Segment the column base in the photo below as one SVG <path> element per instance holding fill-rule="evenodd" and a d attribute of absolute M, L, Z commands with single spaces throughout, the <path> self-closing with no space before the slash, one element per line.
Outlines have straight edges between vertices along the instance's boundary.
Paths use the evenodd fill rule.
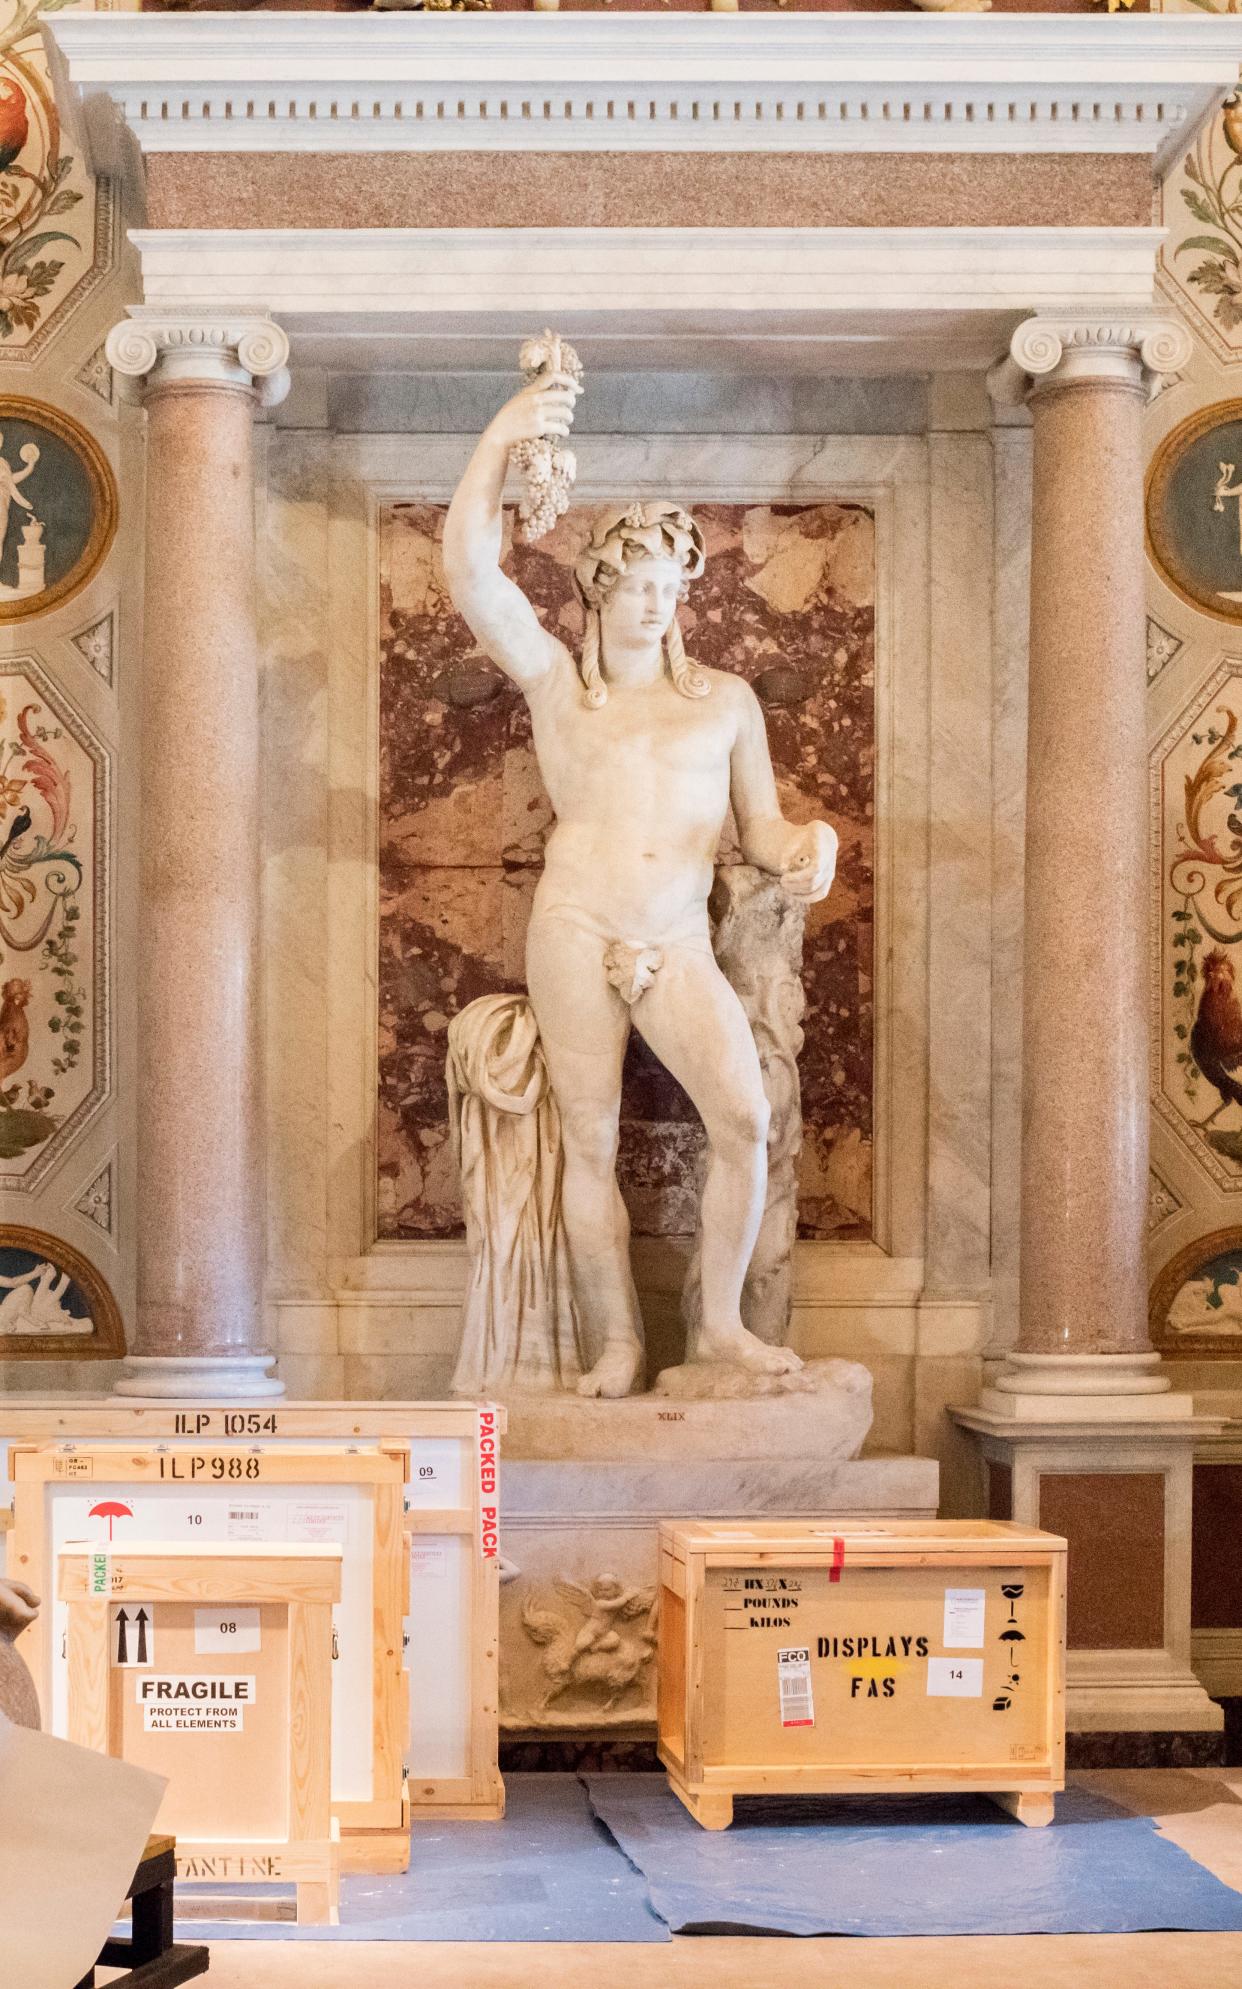
<path fill-rule="evenodd" d="M 118 1396 L 162 1400 L 210 1401 L 223 1400 L 250 1401 L 284 1396 L 284 1383 L 267 1371 L 276 1356 L 265 1353 L 249 1355 L 193 1356 L 127 1356 L 125 1370 L 115 1383 L 113 1392 Z"/>
<path fill-rule="evenodd" d="M 1032 1354 L 1013 1352 L 1007 1358 L 1006 1365 L 982 1394 L 980 1406 L 995 1414 L 1025 1422 L 1141 1422 L 1181 1420 L 1194 1412 L 1191 1396 L 1170 1393 L 1170 1378 L 1157 1352 L 1125 1354 Z"/>

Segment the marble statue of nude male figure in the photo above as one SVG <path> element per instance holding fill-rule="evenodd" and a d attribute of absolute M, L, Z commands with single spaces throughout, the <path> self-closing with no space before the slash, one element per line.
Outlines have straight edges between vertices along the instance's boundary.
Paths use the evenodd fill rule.
<path fill-rule="evenodd" d="M 623 1054 L 632 1025 L 687 1092 L 704 1122 L 709 1150 L 702 1204 L 702 1325 L 691 1357 L 778 1375 L 801 1366 L 793 1351 L 765 1344 L 743 1327 L 739 1303 L 764 1204 L 768 1110 L 750 1023 L 712 954 L 707 907 L 719 837 L 731 803 L 745 860 L 778 875 L 789 893 L 812 902 L 827 895 L 835 871 L 836 835 L 826 823 L 795 826 L 781 816 L 761 709 L 748 684 L 730 673 L 697 668 L 684 654 L 675 610 L 704 560 L 702 536 L 688 513 L 670 502 L 638 503 L 601 519 L 574 570 L 588 620 L 580 664 L 541 623 L 532 605 L 501 569 L 502 496 L 510 450 L 520 442 L 568 435 L 578 388 L 567 376 L 546 373 L 504 405 L 481 438 L 449 508 L 444 540 L 445 570 L 452 598 L 486 653 L 519 685 L 530 707 L 537 762 L 556 816 L 528 930 L 527 985 L 563 1130 L 562 1210 L 575 1301 L 597 1359 L 578 1386 L 585 1395 L 623 1396 L 633 1390 L 643 1365 L 642 1329 L 629 1261 L 628 1223 L 615 1175 Z"/>

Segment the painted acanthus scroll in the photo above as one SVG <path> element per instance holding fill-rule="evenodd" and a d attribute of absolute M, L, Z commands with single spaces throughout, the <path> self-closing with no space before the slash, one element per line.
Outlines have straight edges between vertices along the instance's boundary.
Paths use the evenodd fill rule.
<path fill-rule="evenodd" d="M 1169 886 L 1180 902 L 1169 915 L 1178 932 L 1172 940 L 1174 1028 L 1187 1103 L 1198 1115 L 1200 1078 L 1217 1093 L 1217 1103 L 1196 1123 L 1203 1132 L 1230 1106 L 1242 1104 L 1242 1009 L 1237 998 L 1235 966 L 1229 952 L 1242 938 L 1242 746 L 1238 741 L 1238 716 L 1223 706 L 1215 714 L 1225 722 L 1223 732 L 1210 725 L 1192 739 L 1208 748 L 1184 783 L 1184 822 L 1177 826 L 1178 849 L 1169 866 Z M 1236 1136 L 1215 1134 L 1210 1143 L 1231 1156 Z M 1204 934 L 1217 943 L 1199 963 Z"/>

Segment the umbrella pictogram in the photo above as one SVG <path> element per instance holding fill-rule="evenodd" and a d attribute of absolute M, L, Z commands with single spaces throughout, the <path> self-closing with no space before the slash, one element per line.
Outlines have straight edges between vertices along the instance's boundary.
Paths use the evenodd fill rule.
<path fill-rule="evenodd" d="M 133 1517 L 132 1509 L 122 1502 L 110 1500 L 98 1503 L 91 1508 L 88 1517 L 106 1517 L 108 1521 L 108 1538 L 112 1541 L 114 1519 L 118 1517 Z"/>

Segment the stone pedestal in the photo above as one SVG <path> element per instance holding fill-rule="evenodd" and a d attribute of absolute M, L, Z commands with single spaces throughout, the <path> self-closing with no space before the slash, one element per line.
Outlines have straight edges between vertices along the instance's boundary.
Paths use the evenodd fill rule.
<path fill-rule="evenodd" d="M 1068 1569 L 1066 1722 L 1070 1734 L 1202 1736 L 1178 1744 L 1179 1765 L 1212 1765 L 1219 1757 L 1223 1712 L 1208 1696 L 1192 1670 L 1190 1595 L 1192 1480 L 1195 1444 L 1221 1430 L 1221 1419 L 1176 1415 L 1160 1419 L 1144 1412 L 1152 1397 L 1100 1402 L 1096 1416 L 1063 1417 L 1059 1400 L 1045 1397 L 1048 1412 L 1042 1422 L 1028 1411 L 1018 1418 L 989 1408 L 954 1411 L 955 1421 L 976 1434 L 983 1452 L 988 1516 L 1041 1527 L 1068 1539 Z M 1141 1765 L 1124 1741 L 1109 1747 L 1100 1740 L 1081 1765 Z"/>

